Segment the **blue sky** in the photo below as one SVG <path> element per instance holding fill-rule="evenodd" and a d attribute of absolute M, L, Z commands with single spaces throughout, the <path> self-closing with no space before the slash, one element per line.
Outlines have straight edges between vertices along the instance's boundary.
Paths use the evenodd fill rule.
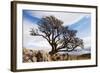
<path fill-rule="evenodd" d="M 30 30 L 30 28 L 34 27 L 37 28 L 37 22 L 40 20 L 41 20 L 42 17 L 44 16 L 49 16 L 49 15 L 52 15 L 63 21 L 64 22 L 63 26 L 69 26 L 70 29 L 74 29 L 78 31 L 77 36 L 84 39 L 85 42 L 85 44 L 90 46 L 90 42 L 91 42 L 90 39 L 91 38 L 91 14 L 88 13 L 74 13 L 74 12 L 53 12 L 52 11 L 50 12 L 50 11 L 31 11 L 31 10 L 23 10 L 23 25 L 24 25 L 24 27 L 23 30 L 25 30 L 25 31 L 23 31 L 23 38 L 25 39 L 23 41 L 24 41 L 24 44 L 22 44 L 26 46 L 27 45 L 28 48 L 28 44 L 29 44 L 29 46 L 33 46 L 33 47 L 35 46 L 36 48 L 38 48 L 36 47 L 37 44 L 35 45 L 34 44 L 32 45 L 32 44 L 31 45 L 29 43 L 35 43 L 35 41 L 37 41 L 37 40 L 34 41 L 34 39 L 36 39 L 36 37 L 33 37 L 29 35 L 29 30 Z M 40 43 L 41 44 L 41 40 L 42 40 L 42 43 L 45 43 L 45 42 L 47 43 L 45 40 L 43 41 L 43 39 L 41 37 L 37 37 L 39 39 L 40 38 L 41 40 L 38 40 L 38 43 Z M 46 45 L 48 45 L 48 44 L 44 45 L 46 47 Z M 42 46 L 43 48 L 45 48 Z M 33 40 L 33 41 L 32 41 Z M 34 46 L 33 46 L 34 45 Z"/>
<path fill-rule="evenodd" d="M 92 35 L 91 34 L 91 16 L 85 16 L 77 22 L 70 25 L 69 27 L 72 29 L 74 29 L 78 31 L 78 34 L 77 32 L 78 36 L 83 37 Z"/>

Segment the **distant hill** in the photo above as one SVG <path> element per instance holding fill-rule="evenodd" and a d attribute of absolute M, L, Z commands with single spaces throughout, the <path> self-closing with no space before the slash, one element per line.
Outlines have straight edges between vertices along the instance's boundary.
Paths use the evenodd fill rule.
<path fill-rule="evenodd" d="M 88 48 L 80 49 L 75 49 L 74 51 L 68 52 L 60 52 L 63 53 L 67 53 L 71 55 L 79 55 L 86 54 L 90 54 L 91 52 L 91 48 L 89 46 Z"/>

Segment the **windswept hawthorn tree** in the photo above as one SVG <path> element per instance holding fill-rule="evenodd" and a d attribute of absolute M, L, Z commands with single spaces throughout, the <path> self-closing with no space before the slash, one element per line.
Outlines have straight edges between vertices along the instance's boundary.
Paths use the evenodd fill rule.
<path fill-rule="evenodd" d="M 75 30 L 69 29 L 69 27 L 68 26 L 64 27 L 62 24 L 64 23 L 62 21 L 53 16 L 45 16 L 47 17 L 43 17 L 38 23 L 38 29 L 36 29 L 32 28 L 31 33 L 32 36 L 41 36 L 48 41 L 48 42 L 52 48 L 52 50 L 48 53 L 51 55 L 52 55 L 56 53 L 61 51 L 65 51 L 69 52 L 74 50 L 75 48 L 79 47 L 83 48 L 84 47 L 83 42 L 84 41 L 76 36 L 77 31 Z"/>

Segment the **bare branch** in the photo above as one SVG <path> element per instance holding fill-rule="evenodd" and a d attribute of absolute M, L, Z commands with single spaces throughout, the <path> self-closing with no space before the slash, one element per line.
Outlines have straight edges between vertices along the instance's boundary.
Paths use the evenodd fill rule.
<path fill-rule="evenodd" d="M 69 29 L 68 26 L 64 27 L 63 25 L 62 27 L 63 22 L 55 17 L 53 16 L 48 16 L 41 18 L 41 19 L 38 24 L 39 26 L 38 25 L 38 30 L 37 30 L 33 28 L 30 30 L 32 31 L 30 31 L 32 36 L 41 36 L 48 41 L 48 42 L 52 48 L 52 51 L 51 49 L 50 54 L 53 54 L 59 51 L 66 51 L 70 52 L 72 51 L 77 47 L 79 47 L 83 48 L 84 47 L 83 40 L 76 37 L 76 35 L 77 31 L 75 30 Z M 41 34 L 42 32 L 44 34 Z M 63 49 L 65 50 L 60 50 Z M 40 31 L 41 33 L 39 33 Z"/>

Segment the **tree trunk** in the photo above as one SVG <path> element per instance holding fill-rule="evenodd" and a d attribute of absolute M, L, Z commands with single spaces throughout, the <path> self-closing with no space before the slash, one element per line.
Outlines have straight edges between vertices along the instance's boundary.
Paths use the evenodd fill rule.
<path fill-rule="evenodd" d="M 51 55 L 53 55 L 57 53 L 57 50 L 52 50 L 48 53 Z"/>
<path fill-rule="evenodd" d="M 52 49 L 49 53 L 50 55 L 54 55 L 55 54 L 58 52 L 55 45 L 52 45 Z"/>

